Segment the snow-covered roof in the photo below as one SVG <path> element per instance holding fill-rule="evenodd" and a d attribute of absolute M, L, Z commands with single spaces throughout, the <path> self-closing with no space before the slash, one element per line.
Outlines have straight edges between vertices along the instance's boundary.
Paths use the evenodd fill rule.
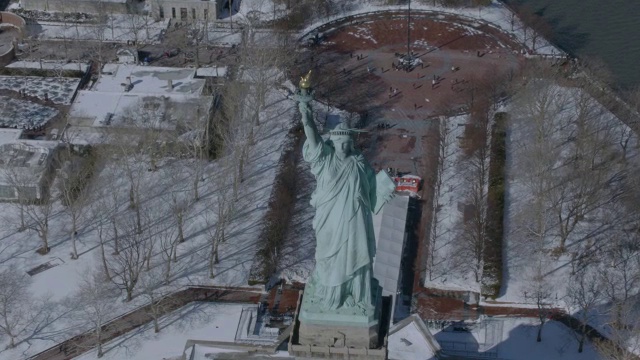
<path fill-rule="evenodd" d="M 211 97 L 205 96 L 188 96 L 181 94 L 173 94 L 160 96 L 144 94 L 94 91 L 79 91 L 75 101 L 69 112 L 69 123 L 73 126 L 93 126 L 97 127 L 110 126 L 126 127 L 130 126 L 141 127 L 153 127 L 165 129 L 174 129 L 178 120 L 194 119 L 200 107 L 200 121 L 208 114 L 211 103 Z M 145 119 L 153 121 L 153 124 L 145 123 Z"/>
<path fill-rule="evenodd" d="M 195 78 L 196 69 L 152 67 L 129 64 L 106 64 L 102 70 L 102 74 L 91 90 L 79 91 L 69 113 L 69 121 L 70 127 L 67 131 L 68 138 L 75 144 L 90 144 L 106 141 L 105 134 L 101 129 L 91 129 L 91 127 L 151 127 L 169 130 L 175 129 L 178 121 L 190 119 L 201 122 L 209 112 L 212 102 L 211 96 L 202 96 L 205 80 Z"/>
<path fill-rule="evenodd" d="M 186 358 L 190 360 L 208 360 L 212 359 L 211 354 L 220 353 L 228 353 L 241 352 L 237 350 L 222 349 L 210 346 L 207 346 L 199 344 L 194 344 L 189 348 L 185 350 Z"/>
<path fill-rule="evenodd" d="M 209 28 L 205 38 L 205 42 L 212 45 L 221 46 L 225 46 L 229 47 L 234 45 L 238 45 L 242 43 L 242 33 L 238 30 L 232 30 L 220 29 L 211 27 Z"/>
<path fill-rule="evenodd" d="M 58 110 L 52 107 L 46 106 L 20 99 L 16 99 L 0 95 L 0 126 L 22 129 L 35 129 L 43 127 L 50 120 L 58 114 Z"/>
<path fill-rule="evenodd" d="M 0 76 L 0 89 L 13 91 L 17 93 L 21 90 L 26 95 L 36 97 L 42 100 L 51 102 L 55 104 L 70 105 L 81 79 L 72 77 L 52 77 L 30 76 Z"/>
<path fill-rule="evenodd" d="M 236 18 L 243 18 L 244 21 L 252 20 L 250 21 L 270 21 L 282 18 L 288 14 L 287 5 L 286 3 L 272 0 L 268 1 L 262 0 L 242 0 L 240 4 Z"/>
<path fill-rule="evenodd" d="M 86 72 L 88 68 L 88 64 L 84 63 L 73 63 L 57 61 L 52 61 L 49 60 L 45 61 L 16 61 L 5 66 L 8 68 L 37 69 L 69 70 L 76 70 Z"/>
<path fill-rule="evenodd" d="M 389 331 L 388 340 L 388 358 L 395 360 L 411 360 L 418 359 L 433 360 L 437 359 L 437 354 L 441 351 L 440 346 L 434 338 L 418 315 L 414 314 L 394 325 Z"/>
<path fill-rule="evenodd" d="M 0 146 L 5 144 L 8 143 L 14 142 L 18 139 L 19 139 L 22 133 L 22 130 L 18 129 L 10 129 L 0 128 Z"/>
<path fill-rule="evenodd" d="M 198 79 L 194 78 L 196 69 L 140 66 L 132 64 L 106 64 L 103 68 L 100 77 L 91 90 L 107 92 L 124 92 L 124 84 L 129 84 L 129 78 L 132 86 L 128 93 L 137 94 L 163 94 L 167 95 L 174 94 L 192 95 L 196 96 L 201 94 L 205 83 L 204 79 Z M 173 83 L 169 87 L 169 81 Z"/>
<path fill-rule="evenodd" d="M 11 184 L 10 178 L 14 176 L 20 179 L 20 184 L 24 186 L 38 183 L 43 175 L 49 159 L 52 155 L 54 150 L 58 145 L 57 141 L 21 140 L 7 143 L 0 145 L 0 183 L 5 184 Z"/>
<path fill-rule="evenodd" d="M 196 70 L 196 74 L 197 76 L 208 77 L 222 77 L 226 76 L 227 72 L 227 67 L 225 66 L 214 66 L 212 67 L 201 67 Z"/>
<path fill-rule="evenodd" d="M 409 198 L 406 196 L 396 196 L 388 203 L 383 208 L 381 212 L 373 217 L 374 232 L 376 236 L 377 245 L 373 271 L 374 271 L 374 277 L 381 283 L 383 295 L 396 295 L 399 285 L 400 269 L 405 236 L 405 231 Z"/>

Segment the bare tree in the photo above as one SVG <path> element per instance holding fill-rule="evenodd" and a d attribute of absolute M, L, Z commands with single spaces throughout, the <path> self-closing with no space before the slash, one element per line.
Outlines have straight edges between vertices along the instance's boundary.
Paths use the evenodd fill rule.
<path fill-rule="evenodd" d="M 543 327 L 552 311 L 552 294 L 553 288 L 548 279 L 546 279 L 544 273 L 548 266 L 545 260 L 546 253 L 538 252 L 533 256 L 537 256 L 539 259 L 531 270 L 529 274 L 524 292 L 525 301 L 532 302 L 536 305 L 539 324 L 536 340 L 538 342 L 542 342 L 542 333 Z"/>
<path fill-rule="evenodd" d="M 27 228 L 36 232 L 42 243 L 41 248 L 37 251 L 41 254 L 47 254 L 50 250 L 48 245 L 49 235 L 49 223 L 53 210 L 53 204 L 49 199 L 45 199 L 40 202 L 36 203 L 33 202 L 28 204 L 25 208 L 25 213 L 28 220 Z"/>
<path fill-rule="evenodd" d="M 247 29 L 247 41 L 240 49 L 239 55 L 242 60 L 242 67 L 239 76 L 242 81 L 249 84 L 248 91 L 244 106 L 248 108 L 248 116 L 254 125 L 259 125 L 259 111 L 266 106 L 266 96 L 268 92 L 281 82 L 284 77 L 283 69 L 290 65 L 292 48 L 288 32 L 281 33 L 265 32 L 250 26 Z"/>
<path fill-rule="evenodd" d="M 105 275 L 98 268 L 93 270 L 85 271 L 77 291 L 71 301 L 76 304 L 75 309 L 78 313 L 82 322 L 90 323 L 92 327 L 92 331 L 97 345 L 97 358 L 103 357 L 103 336 L 104 326 L 114 315 L 117 310 L 118 305 L 114 294 L 118 293 L 113 283 L 105 282 Z"/>
<path fill-rule="evenodd" d="M 178 242 L 181 243 L 185 241 L 184 230 L 185 220 L 187 219 L 191 205 L 191 198 L 182 185 L 185 181 L 184 176 L 184 172 L 180 162 L 175 162 L 172 168 L 169 169 L 169 173 L 170 183 L 168 189 L 170 200 L 168 201 L 168 205 L 174 218 L 178 233 Z"/>
<path fill-rule="evenodd" d="M 147 236 L 144 242 L 145 252 L 143 263 L 146 263 L 145 271 L 150 271 L 152 267 L 151 261 L 153 257 L 156 250 L 157 238 L 154 236 L 152 224 L 155 222 L 159 221 L 159 219 L 152 216 L 149 209 L 145 209 L 144 216 L 145 221 L 144 224 L 144 231 L 146 232 Z"/>
<path fill-rule="evenodd" d="M 576 274 L 571 278 L 567 291 L 567 303 L 571 310 L 575 311 L 573 316 L 580 322 L 578 332 L 573 332 L 576 337 L 579 344 L 578 352 L 582 353 L 587 335 L 587 325 L 596 315 L 596 309 L 602 299 L 602 294 L 596 274 L 590 270 L 586 269 Z"/>
<path fill-rule="evenodd" d="M 160 248 L 160 254 L 163 260 L 164 274 L 164 281 L 167 285 L 171 279 L 172 262 L 177 261 L 177 248 L 179 241 L 179 237 L 176 236 L 175 231 L 173 224 L 168 225 L 159 223 L 152 227 L 153 235 L 158 241 Z"/>
<path fill-rule="evenodd" d="M 200 68 L 200 57 L 203 44 L 207 36 L 208 26 L 208 21 L 201 22 L 199 21 L 192 21 L 189 25 L 187 32 L 187 36 L 189 40 L 191 47 L 189 48 L 193 49 L 194 53 L 195 68 L 197 69 Z"/>
<path fill-rule="evenodd" d="M 517 130 L 512 136 L 513 148 L 512 155 L 519 161 L 515 165 L 518 178 L 522 179 L 529 193 L 533 206 L 522 208 L 523 213 L 518 216 L 519 224 L 518 228 L 524 233 L 523 241 L 534 240 L 544 243 L 557 223 L 549 218 L 552 207 L 553 200 L 550 194 L 552 190 L 558 188 L 560 182 L 555 172 L 558 160 L 561 156 L 562 144 L 567 140 L 562 138 L 562 124 L 558 122 L 558 118 L 569 105 L 569 100 L 566 94 L 559 89 L 541 80 L 532 80 L 530 84 L 519 92 L 515 101 L 517 111 L 513 117 L 513 128 Z M 527 76 L 536 76 L 535 72 Z"/>
<path fill-rule="evenodd" d="M 71 258 L 75 260 L 78 256 L 76 241 L 78 226 L 85 218 L 86 210 L 90 200 L 85 190 L 93 172 L 95 159 L 91 156 L 84 157 L 72 156 L 67 161 L 59 172 L 58 188 L 63 209 L 70 219 L 71 226 L 69 230 L 69 236 L 71 240 L 72 246 Z"/>
<path fill-rule="evenodd" d="M 620 327 L 610 327 L 606 339 L 600 339 L 593 342 L 599 353 L 605 358 L 609 360 L 637 360 L 637 354 L 640 349 L 640 317 L 633 305 L 622 308 L 622 317 L 624 320 L 624 326 Z"/>
<path fill-rule="evenodd" d="M 33 313 L 33 309 L 31 309 L 31 300 L 28 292 L 29 284 L 29 278 L 15 268 L 11 267 L 4 270 L 0 270 L 0 331 L 10 338 L 9 347 L 12 348 L 16 346 L 16 340 L 26 329 L 30 321 L 29 320 Z"/>
<path fill-rule="evenodd" d="M 175 308 L 179 301 L 170 295 L 177 290 L 166 286 L 165 276 L 160 269 L 155 268 L 150 271 L 144 273 L 141 277 L 140 294 L 148 303 L 144 310 L 153 318 L 154 332 L 156 333 L 160 332 L 159 318 L 169 310 Z"/>
<path fill-rule="evenodd" d="M 180 132 L 185 132 L 179 135 L 177 142 L 180 150 L 191 158 L 191 163 L 189 167 L 189 175 L 193 190 L 193 201 L 198 201 L 200 198 L 200 184 L 203 180 L 203 173 L 211 153 L 211 127 L 209 113 L 212 102 L 212 98 L 205 98 L 205 101 L 200 101 L 195 106 L 195 119 L 192 115 L 193 107 L 185 108 L 180 111 L 178 127 Z"/>
<path fill-rule="evenodd" d="M 229 197 L 228 190 L 226 187 L 226 183 L 222 182 L 221 187 L 218 191 L 216 199 L 217 201 L 215 212 L 207 212 L 202 215 L 206 225 L 206 229 L 210 245 L 210 249 L 208 262 L 209 272 L 209 277 L 214 279 L 215 275 L 214 271 L 215 265 L 219 263 L 219 245 L 226 241 L 228 229 L 227 228 L 231 220 L 232 214 L 234 209 L 234 205 Z"/>
<path fill-rule="evenodd" d="M 67 15 L 69 10 L 67 2 L 61 2 L 60 5 L 61 5 L 62 31 L 61 30 L 62 35 L 62 39 L 64 51 L 64 58 L 67 59 L 69 58 L 69 51 L 68 36 L 67 31 L 70 27 L 68 21 L 68 17 Z"/>
<path fill-rule="evenodd" d="M 615 141 L 611 122 L 607 117 L 606 110 L 584 91 L 579 90 L 572 94 L 571 102 L 574 106 L 574 112 L 565 117 L 567 120 L 564 131 L 568 140 L 564 148 L 571 151 L 570 155 L 564 158 L 565 166 L 561 166 L 555 169 L 559 184 L 550 191 L 553 198 L 553 208 L 557 218 L 559 243 L 559 250 L 564 252 L 566 241 L 578 225 L 607 203 L 614 200 L 617 195 L 610 185 L 609 181 L 616 172 L 616 163 L 609 161 L 615 157 Z"/>
<path fill-rule="evenodd" d="M 128 11 L 125 17 L 126 24 L 133 38 L 132 43 L 136 53 L 146 45 L 150 40 L 149 27 L 150 17 L 146 15 L 141 14 L 138 3 L 128 3 Z"/>
<path fill-rule="evenodd" d="M 119 184 L 121 180 L 115 170 L 110 168 L 111 172 L 108 174 L 103 174 L 104 180 L 100 185 L 104 192 L 104 196 L 98 197 L 97 204 L 105 211 L 108 221 L 105 229 L 107 238 L 113 238 L 113 252 L 116 256 L 120 251 L 119 236 L 119 219 L 121 200 Z"/>
<path fill-rule="evenodd" d="M 492 114 L 491 105 L 488 98 L 483 95 L 475 98 L 470 104 L 470 122 L 466 124 L 462 147 L 463 151 L 463 157 L 458 165 L 465 169 L 462 174 L 464 178 L 465 194 L 465 202 L 460 237 L 461 242 L 458 247 L 461 262 L 466 265 L 473 273 L 477 282 L 481 281 L 484 262 L 485 247 L 487 246 L 487 199 L 490 146 L 491 118 Z"/>
<path fill-rule="evenodd" d="M 247 148 L 249 145 L 248 136 L 251 123 L 246 116 L 247 109 L 244 103 L 248 89 L 247 85 L 239 82 L 233 82 L 227 87 L 223 110 L 225 114 L 224 122 L 217 124 L 220 135 L 224 144 L 221 155 L 227 157 L 235 166 L 226 168 L 229 172 L 226 174 L 232 178 L 232 195 L 233 201 L 237 201 L 240 185 L 243 180 L 244 168 L 246 162 Z"/>
<path fill-rule="evenodd" d="M 87 42 L 89 47 L 89 52 L 91 59 L 95 61 L 98 68 L 97 75 L 101 76 L 101 71 L 102 67 L 105 63 L 106 57 L 108 52 L 108 48 L 106 38 L 107 30 L 111 21 L 111 27 L 112 39 L 113 37 L 113 18 L 105 8 L 105 4 L 103 1 L 99 1 L 97 5 L 97 18 L 91 29 L 92 29 L 92 36 L 94 41 Z"/>
<path fill-rule="evenodd" d="M 109 263 L 112 281 L 121 289 L 126 290 L 126 301 L 132 300 L 133 296 L 133 292 L 139 280 L 140 275 L 144 268 L 148 249 L 148 234 L 145 232 L 138 232 L 137 219 L 125 218 L 122 221 L 125 231 L 121 236 L 121 247 L 120 252 L 112 257 Z"/>
<path fill-rule="evenodd" d="M 117 145 L 118 158 L 118 162 L 123 173 L 128 182 L 128 189 L 129 208 L 133 210 L 137 226 L 135 231 L 142 233 L 141 205 L 142 201 L 141 197 L 142 193 L 141 183 L 143 178 L 144 171 L 147 158 L 144 153 L 130 143 L 126 143 L 126 138 Z"/>
<path fill-rule="evenodd" d="M 109 226 L 109 220 L 108 208 L 105 208 L 102 201 L 95 200 L 91 202 L 89 209 L 90 214 L 93 219 L 98 237 L 100 249 L 100 259 L 102 266 L 102 270 L 107 280 L 111 282 L 111 277 L 108 264 L 106 252 L 106 247 L 110 237 Z M 99 199 L 107 195 L 99 191 L 97 191 Z"/>
<path fill-rule="evenodd" d="M 438 153 L 438 168 L 435 181 L 434 192 L 434 199 L 439 199 L 452 191 L 451 186 L 447 187 L 448 180 L 444 175 L 450 173 L 455 166 L 455 135 L 454 131 L 456 124 L 451 124 L 451 119 L 443 116 L 440 120 L 440 127 Z M 442 219 L 440 215 L 441 208 L 445 205 L 438 202 L 434 207 L 432 219 L 428 251 L 429 251 L 429 258 L 427 261 L 427 271 L 430 281 L 443 274 L 447 270 L 440 267 L 446 259 L 438 259 L 436 256 L 438 249 L 445 243 L 445 238 L 447 231 L 442 225 Z"/>
<path fill-rule="evenodd" d="M 633 306 L 634 301 L 633 297 L 637 296 L 640 285 L 640 249 L 637 245 L 640 239 L 637 230 L 621 229 L 620 230 L 609 232 L 607 248 L 602 255 L 602 264 L 599 274 L 603 295 L 611 305 L 613 309 L 613 316 L 612 326 L 615 328 L 621 328 L 625 327 L 625 320 L 624 315 L 628 312 L 624 310 Z"/>
<path fill-rule="evenodd" d="M 628 159 L 628 154 L 632 148 L 638 148 L 638 138 L 629 126 L 623 125 L 617 128 L 615 135 L 617 137 L 620 154 L 619 161 L 623 163 L 623 165 L 627 165 Z"/>
<path fill-rule="evenodd" d="M 287 38 L 288 34 L 278 34 L 270 38 L 251 28 L 248 32 L 249 41 L 239 49 L 239 56 L 241 62 L 236 80 L 228 84 L 223 95 L 224 99 L 223 103 L 224 123 L 219 125 L 224 144 L 223 155 L 232 157 L 236 165 L 232 174 L 232 198 L 237 201 L 239 185 L 244 181 L 246 168 L 256 136 L 257 127 L 260 123 L 260 115 L 266 104 L 267 93 L 271 90 L 282 80 L 283 74 L 281 70 L 290 60 L 290 43 Z"/>
<path fill-rule="evenodd" d="M 30 178 L 26 173 L 13 168 L 9 168 L 4 171 L 5 180 L 9 186 L 13 188 L 17 200 L 11 203 L 17 208 L 19 216 L 18 219 L 17 230 L 21 232 L 27 229 L 26 209 L 29 204 L 33 200 L 30 196 L 29 186 L 32 182 Z"/>

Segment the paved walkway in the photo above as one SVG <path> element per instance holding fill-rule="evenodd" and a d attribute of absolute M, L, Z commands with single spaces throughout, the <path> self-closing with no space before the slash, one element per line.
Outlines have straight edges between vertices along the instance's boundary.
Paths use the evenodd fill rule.
<path fill-rule="evenodd" d="M 171 295 L 170 305 L 165 308 L 162 315 L 172 312 L 193 301 L 204 301 L 228 303 L 259 303 L 261 292 L 252 289 L 209 287 L 200 288 L 188 288 Z M 88 331 L 50 348 L 30 358 L 30 360 L 68 360 L 96 347 L 97 343 L 93 331 Z M 103 330 L 103 344 L 115 338 L 152 321 L 153 319 L 148 310 L 148 306 L 144 306 L 122 316 L 104 325 Z"/>

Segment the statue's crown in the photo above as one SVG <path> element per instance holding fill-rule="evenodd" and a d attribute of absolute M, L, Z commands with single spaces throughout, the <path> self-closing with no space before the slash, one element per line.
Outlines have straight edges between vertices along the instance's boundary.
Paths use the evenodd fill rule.
<path fill-rule="evenodd" d="M 335 128 L 329 131 L 330 136 L 352 136 L 356 131 L 355 129 L 351 129 L 344 123 L 339 123 Z"/>
<path fill-rule="evenodd" d="M 299 87 L 305 89 L 309 89 L 311 86 L 311 70 L 309 70 L 309 72 L 304 76 L 302 76 L 299 85 Z"/>

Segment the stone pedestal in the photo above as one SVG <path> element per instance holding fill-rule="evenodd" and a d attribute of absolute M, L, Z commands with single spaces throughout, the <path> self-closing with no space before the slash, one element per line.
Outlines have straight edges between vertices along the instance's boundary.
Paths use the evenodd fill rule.
<path fill-rule="evenodd" d="M 376 280 L 372 278 L 373 296 L 373 306 L 363 309 L 357 307 L 349 308 L 344 307 L 333 310 L 323 310 L 313 300 L 314 289 L 313 284 L 306 284 L 298 317 L 300 324 L 298 335 L 298 341 L 299 345 L 326 346 L 339 348 L 344 347 L 374 349 L 378 347 L 378 339 L 380 324 L 381 302 L 381 289 Z"/>

